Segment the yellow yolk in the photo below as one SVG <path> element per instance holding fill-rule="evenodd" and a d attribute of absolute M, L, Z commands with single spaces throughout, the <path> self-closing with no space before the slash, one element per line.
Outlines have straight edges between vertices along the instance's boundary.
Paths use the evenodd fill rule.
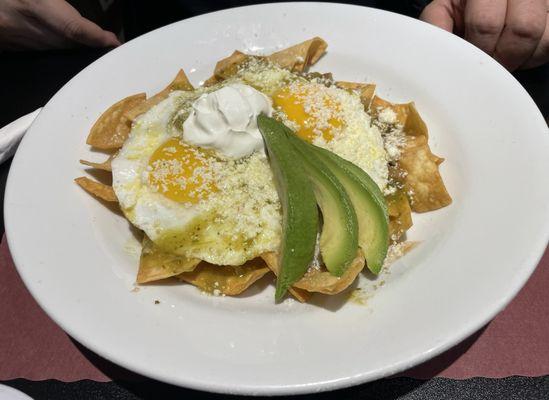
<path fill-rule="evenodd" d="M 158 148 L 152 155 L 149 161 L 149 184 L 159 192 L 168 198 L 178 202 L 195 204 L 202 200 L 207 199 L 209 194 L 217 189 L 213 181 L 212 174 L 209 164 L 212 158 L 203 150 L 184 143 L 178 138 L 171 138 Z"/>
<path fill-rule="evenodd" d="M 334 131 L 342 127 L 343 123 L 338 116 L 340 106 L 335 99 L 331 98 L 326 92 L 322 93 L 321 84 L 294 84 L 289 87 L 285 87 L 276 92 L 273 96 L 273 102 L 275 106 L 285 113 L 288 119 L 298 125 L 299 127 L 296 133 L 303 139 L 310 142 L 321 135 L 326 142 L 332 140 L 334 136 Z"/>

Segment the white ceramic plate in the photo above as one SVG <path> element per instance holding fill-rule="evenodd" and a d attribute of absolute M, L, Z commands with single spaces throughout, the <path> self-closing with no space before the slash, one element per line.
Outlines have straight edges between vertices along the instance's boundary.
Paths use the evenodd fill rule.
<path fill-rule="evenodd" d="M 177 385 L 218 392 L 254 394 L 304 393 L 345 387 L 394 374 L 437 355 L 479 329 L 509 302 L 533 271 L 547 243 L 549 228 L 549 136 L 547 126 L 532 100 L 512 76 L 481 51 L 442 30 L 396 14 L 348 5 L 292 3 L 238 8 L 194 18 L 162 28 L 114 50 L 81 72 L 51 99 L 25 137 L 11 167 L 5 203 L 8 242 L 20 274 L 33 295 L 50 316 L 73 337 L 102 356 L 139 373 Z M 126 221 L 104 207 L 75 185 L 72 178 L 86 174 L 77 159 L 102 157 L 91 153 L 84 142 L 89 128 L 102 111 L 119 99 L 139 91 L 158 92 L 182 66 L 196 84 L 210 74 L 216 61 L 236 49 L 269 52 L 317 35 L 328 40 L 329 52 L 314 69 L 333 72 L 338 79 L 377 82 L 380 94 L 394 101 L 415 100 L 430 129 L 432 149 L 447 159 L 441 170 L 455 203 L 439 212 L 413 216 L 416 223 L 409 237 L 423 243 L 392 267 L 383 287 L 376 289 L 364 305 L 332 299 L 305 306 L 291 301 L 275 306 L 272 287 L 267 280 L 241 298 L 208 297 L 189 285 L 154 285 L 132 292 L 137 265 L 137 244 Z"/>

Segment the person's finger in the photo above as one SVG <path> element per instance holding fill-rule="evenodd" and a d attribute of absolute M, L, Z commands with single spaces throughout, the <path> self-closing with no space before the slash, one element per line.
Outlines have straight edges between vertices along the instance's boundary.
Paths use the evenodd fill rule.
<path fill-rule="evenodd" d="M 64 48 L 69 46 L 70 42 L 62 36 L 51 30 L 35 19 L 23 18 L 19 18 L 5 23 L 0 33 L 0 48 L 7 50 L 40 50 L 54 48 Z"/>
<path fill-rule="evenodd" d="M 532 56 L 520 67 L 525 69 L 529 68 L 533 68 L 549 62 L 549 8 L 546 20 L 546 24 L 544 33 L 535 50 Z"/>
<path fill-rule="evenodd" d="M 505 26 L 495 49 L 494 58 L 511 71 L 519 67 L 531 57 L 539 43 L 545 29 L 547 16 L 547 8 L 545 0 L 509 0 L 508 2 Z"/>
<path fill-rule="evenodd" d="M 96 47 L 119 46 L 120 42 L 112 32 L 106 31 L 94 23 L 81 16 L 75 8 L 63 0 L 46 0 L 37 3 L 33 10 L 36 18 L 38 18 L 51 29 L 73 41 L 89 46 Z"/>
<path fill-rule="evenodd" d="M 420 16 L 420 20 L 424 21 L 450 32 L 453 32 L 454 26 L 454 19 L 452 13 L 452 8 L 450 0 L 434 0 L 424 9 Z"/>
<path fill-rule="evenodd" d="M 29 21 L 25 21 L 25 24 L 29 24 L 24 35 L 28 36 L 26 40 L 22 41 L 22 45 L 28 49 L 38 50 L 53 49 L 59 49 L 68 48 L 74 46 L 74 43 L 65 37 L 52 30 L 47 26 L 37 21 L 32 21 L 30 24 Z"/>
<path fill-rule="evenodd" d="M 464 38 L 488 54 L 493 55 L 499 38 L 504 26 L 507 6 L 507 0 L 468 0 L 465 5 L 464 16 L 465 33 Z"/>

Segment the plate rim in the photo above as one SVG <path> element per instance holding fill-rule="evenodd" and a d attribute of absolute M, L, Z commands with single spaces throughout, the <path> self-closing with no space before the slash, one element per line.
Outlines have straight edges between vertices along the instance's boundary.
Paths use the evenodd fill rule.
<path fill-rule="evenodd" d="M 437 345 L 426 351 L 378 370 L 347 377 L 302 384 L 278 385 L 242 385 L 235 382 L 222 384 L 191 379 L 182 377 L 178 382 L 151 371 L 130 365 L 124 359 L 112 354 L 106 355 L 100 346 L 76 333 L 54 311 L 45 307 L 34 283 L 21 267 L 20 252 L 24 249 L 18 248 L 9 232 L 14 230 L 15 223 L 9 213 L 10 201 L 15 185 L 15 171 L 24 160 L 18 150 L 12 162 L 6 184 L 4 208 L 6 239 L 14 265 L 29 292 L 45 313 L 68 334 L 89 349 L 108 360 L 131 371 L 164 382 L 187 388 L 225 394 L 258 395 L 277 395 L 302 394 L 340 389 L 364 383 L 393 375 L 420 364 L 440 354 L 461 342 L 490 321 L 510 303 L 524 285 L 535 270 L 545 251 L 549 240 L 549 221 L 544 222 L 545 236 L 540 235 L 532 244 L 530 252 L 517 269 L 512 289 L 501 296 L 497 306 L 483 315 L 477 314 L 477 318 L 473 319 L 454 334 L 451 339 Z M 301 4 L 322 6 L 328 8 L 333 6 L 353 8 L 366 8 L 375 13 L 389 13 L 418 22 L 416 19 L 392 12 L 369 7 L 340 3 L 309 2 L 281 3 L 269 3 L 236 7 L 213 12 L 178 21 L 151 31 L 124 44 L 131 43 L 144 37 L 149 37 L 176 24 L 183 24 L 190 20 L 210 17 L 215 14 L 220 14 L 228 10 L 259 8 L 263 6 L 283 6 Z M 72 78 L 49 100 L 35 121 L 39 121 L 48 111 L 52 100 L 60 93 L 69 89 L 80 76 L 97 63 L 104 62 L 105 58 L 113 56 L 118 49 L 113 49 L 87 66 Z M 508 77 L 512 79 L 514 86 L 523 93 L 537 112 L 539 118 L 544 121 L 542 114 L 530 96 L 514 76 L 508 73 Z M 485 55 L 485 59 L 505 69 L 490 57 Z M 442 30 L 434 26 L 424 23 L 424 28 Z M 450 37 L 464 41 L 452 34 L 444 31 Z M 477 52 L 482 52 L 468 42 L 466 43 Z M 27 134 L 20 146 L 24 147 L 27 140 Z M 30 130 L 35 126 L 34 122 Z"/>

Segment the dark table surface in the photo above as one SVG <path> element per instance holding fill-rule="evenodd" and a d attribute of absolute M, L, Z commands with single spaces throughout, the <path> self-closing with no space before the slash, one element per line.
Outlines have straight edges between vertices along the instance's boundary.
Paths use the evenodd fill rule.
<path fill-rule="evenodd" d="M 0 53 L 0 86 L 2 94 L 0 98 L 0 127 L 19 117 L 44 105 L 53 94 L 82 69 L 107 51 L 95 49 L 72 49 L 74 50 L 26 53 Z M 533 377 L 515 376 L 501 379 L 476 378 L 461 380 L 438 378 L 426 380 L 398 377 L 391 378 L 345 390 L 319 395 L 320 398 L 411 399 L 549 399 L 549 376 Z M 96 382 L 87 380 L 69 383 L 52 380 L 46 381 L 34 381 L 23 379 L 17 379 L 4 382 L 25 392 L 37 399 L 77 398 L 82 399 L 100 399 L 104 398 L 127 399 L 150 398 L 180 398 L 184 396 L 195 396 L 199 398 L 210 398 L 212 395 L 177 388 L 149 380 L 134 382 L 128 381 Z M 549 65 L 535 69 L 517 72 L 515 76 L 531 95 L 545 117 L 549 117 Z M 0 191 L 3 204 L 3 194 L 10 163 L 8 162 L 0 166 Z M 87 357 L 97 357 L 82 348 L 82 352 L 88 353 Z M 0 227 L 3 233 L 3 217 Z"/>

